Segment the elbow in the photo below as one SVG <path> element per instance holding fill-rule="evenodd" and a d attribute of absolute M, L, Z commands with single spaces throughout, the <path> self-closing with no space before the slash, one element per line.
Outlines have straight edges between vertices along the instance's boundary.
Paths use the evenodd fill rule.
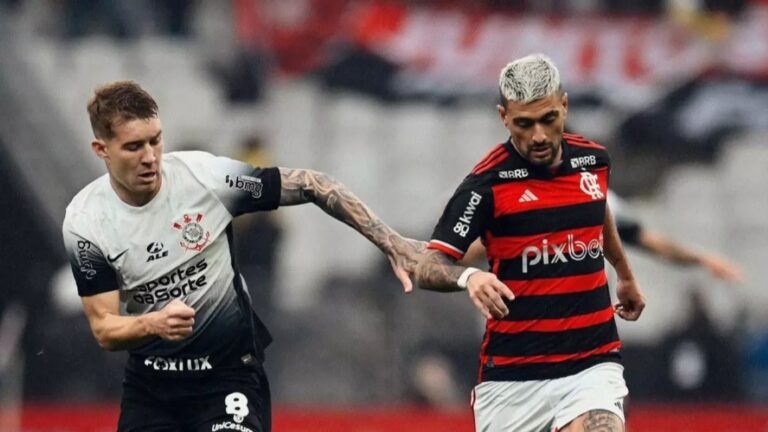
<path fill-rule="evenodd" d="M 121 350 L 120 344 L 114 339 L 109 337 L 102 331 L 94 330 L 94 336 L 100 348 L 106 351 L 117 351 Z"/>
<path fill-rule="evenodd" d="M 107 338 L 101 335 L 97 334 L 94 334 L 95 338 L 100 348 L 107 351 L 115 351 L 114 342 Z"/>

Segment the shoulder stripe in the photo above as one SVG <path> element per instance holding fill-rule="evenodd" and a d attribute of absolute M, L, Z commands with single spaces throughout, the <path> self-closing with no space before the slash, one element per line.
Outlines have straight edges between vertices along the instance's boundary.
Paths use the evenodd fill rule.
<path fill-rule="evenodd" d="M 567 140 L 570 144 L 578 146 L 585 147 L 601 149 L 605 150 L 605 147 L 593 141 L 587 139 L 580 135 L 567 133 L 563 133 L 563 138 Z"/>
<path fill-rule="evenodd" d="M 504 148 L 503 144 L 499 144 L 483 157 L 480 162 L 476 164 L 472 171 L 473 174 L 477 174 L 477 171 L 492 160 L 500 155 L 504 152 Z"/>
<path fill-rule="evenodd" d="M 472 174 L 478 175 L 483 173 L 498 165 L 498 164 L 506 159 L 509 155 L 505 150 L 504 152 L 488 162 L 482 166 L 477 168 Z"/>

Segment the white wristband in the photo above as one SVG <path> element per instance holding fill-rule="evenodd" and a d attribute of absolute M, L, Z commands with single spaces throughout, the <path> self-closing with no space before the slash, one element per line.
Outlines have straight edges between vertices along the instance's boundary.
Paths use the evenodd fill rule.
<path fill-rule="evenodd" d="M 465 289 L 467 288 L 467 283 L 470 276 L 475 273 L 478 272 L 483 271 L 479 269 L 472 267 L 467 267 L 460 276 L 457 281 L 457 284 L 460 288 Z"/>

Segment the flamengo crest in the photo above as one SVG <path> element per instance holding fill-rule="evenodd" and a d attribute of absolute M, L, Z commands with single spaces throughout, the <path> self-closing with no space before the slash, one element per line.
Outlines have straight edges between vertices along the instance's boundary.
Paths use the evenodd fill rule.
<path fill-rule="evenodd" d="M 602 199 L 605 195 L 601 190 L 600 185 L 598 182 L 598 176 L 589 172 L 581 172 L 580 187 L 582 191 L 586 194 L 591 196 L 593 200 Z"/>
<path fill-rule="evenodd" d="M 180 246 L 187 251 L 191 250 L 199 252 L 210 242 L 210 232 L 204 229 L 200 223 L 203 218 L 203 214 L 198 213 L 195 217 L 185 214 L 181 222 L 174 222 L 173 228 L 181 231 L 182 240 L 180 242 Z"/>

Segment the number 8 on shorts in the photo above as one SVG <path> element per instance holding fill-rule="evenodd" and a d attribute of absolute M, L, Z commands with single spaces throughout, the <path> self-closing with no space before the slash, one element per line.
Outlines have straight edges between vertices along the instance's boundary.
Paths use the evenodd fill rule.
<path fill-rule="evenodd" d="M 249 413 L 247 397 L 242 393 L 238 392 L 234 392 L 227 395 L 224 400 L 226 408 L 226 413 L 234 416 L 233 420 L 240 424 Z"/>

